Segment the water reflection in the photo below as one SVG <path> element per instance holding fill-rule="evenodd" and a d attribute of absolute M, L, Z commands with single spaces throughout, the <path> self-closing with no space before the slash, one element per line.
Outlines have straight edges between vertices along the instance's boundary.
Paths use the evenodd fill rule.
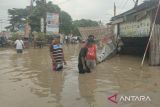
<path fill-rule="evenodd" d="M 91 105 L 88 107 L 94 107 L 95 103 L 94 92 L 95 94 L 95 89 L 97 88 L 96 79 L 96 72 L 93 73 L 84 75 L 79 75 L 78 81 L 79 81 L 78 85 L 79 83 L 79 88 L 80 96 L 86 100 L 88 104 L 89 105 Z"/>
<path fill-rule="evenodd" d="M 146 63 L 142 70 L 139 65 L 141 61 L 141 58 L 130 56 L 117 56 L 98 65 L 95 71 L 89 74 L 79 75 L 77 67 L 77 57 L 79 46 L 77 45 L 72 45 L 64 48 L 66 58 L 68 65 L 65 67 L 63 72 L 55 72 L 51 71 L 51 62 L 48 47 L 41 49 L 29 49 L 25 50 L 23 54 L 16 54 L 15 50 L 12 49 L 0 51 L 0 85 L 0 107 L 28 107 L 32 106 L 37 107 L 70 107 L 74 106 L 79 107 L 103 107 L 110 106 L 110 104 L 107 100 L 107 96 L 111 95 L 114 93 L 118 93 L 122 95 L 130 95 L 134 94 L 143 95 L 150 95 L 153 99 L 152 104 L 138 105 L 134 104 L 126 105 L 120 105 L 123 107 L 145 107 L 148 105 L 152 107 L 153 105 L 158 106 L 160 93 L 160 82 L 159 78 L 160 76 L 159 67 L 149 67 Z"/>

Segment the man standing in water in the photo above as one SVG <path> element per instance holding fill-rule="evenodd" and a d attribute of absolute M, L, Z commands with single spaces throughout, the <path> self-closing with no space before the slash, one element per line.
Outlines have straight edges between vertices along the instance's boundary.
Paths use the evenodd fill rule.
<path fill-rule="evenodd" d="M 24 42 L 22 41 L 23 40 L 18 38 L 15 42 L 17 53 L 23 53 Z"/>
<path fill-rule="evenodd" d="M 93 35 L 89 35 L 87 41 L 87 47 L 86 45 L 87 49 L 86 60 L 86 64 L 91 71 L 95 68 L 96 64 L 96 59 L 97 61 L 96 56 L 96 46 L 95 42 L 94 37 Z"/>
<path fill-rule="evenodd" d="M 63 63 L 66 64 L 66 62 L 64 58 L 64 55 L 62 46 L 60 42 L 60 36 L 58 35 L 54 35 L 52 42 L 52 44 L 50 46 L 50 54 L 52 61 L 53 71 L 61 71 L 63 68 Z"/>
<path fill-rule="evenodd" d="M 90 73 L 90 71 L 86 64 L 86 58 L 85 60 L 87 53 L 86 41 L 84 39 L 81 43 L 81 48 L 78 59 L 78 65 L 79 73 L 82 74 L 86 73 Z"/>

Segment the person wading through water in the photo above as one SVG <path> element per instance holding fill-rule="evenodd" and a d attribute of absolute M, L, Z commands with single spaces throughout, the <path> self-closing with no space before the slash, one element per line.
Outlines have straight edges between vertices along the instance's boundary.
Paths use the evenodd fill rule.
<path fill-rule="evenodd" d="M 63 62 L 66 66 L 66 60 L 65 62 L 64 55 L 62 45 L 60 43 L 60 36 L 59 35 L 55 35 L 54 37 L 53 35 L 53 39 L 52 42 L 50 46 L 50 54 L 52 61 L 53 71 L 61 71 L 63 68 Z"/>
<path fill-rule="evenodd" d="M 85 40 L 81 41 L 81 42 L 80 46 L 81 44 L 81 49 L 79 53 L 78 60 L 78 65 L 79 73 L 82 74 L 86 73 L 90 73 L 90 71 L 86 64 L 86 58 L 85 60 L 87 53 L 87 49 Z"/>
<path fill-rule="evenodd" d="M 15 43 L 16 47 L 17 53 L 23 53 L 24 45 L 24 43 L 21 38 L 19 38 L 15 41 L 14 45 Z"/>
<path fill-rule="evenodd" d="M 91 72 L 96 66 L 97 59 L 96 56 L 96 46 L 95 42 L 94 37 L 93 35 L 89 35 L 87 41 L 87 47 L 86 45 L 87 49 L 86 60 L 86 64 L 87 66 L 90 70 Z"/>

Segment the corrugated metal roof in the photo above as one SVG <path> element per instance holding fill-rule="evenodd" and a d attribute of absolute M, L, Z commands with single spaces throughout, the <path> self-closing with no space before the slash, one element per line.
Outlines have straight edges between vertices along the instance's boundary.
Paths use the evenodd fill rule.
<path fill-rule="evenodd" d="M 113 21 L 128 15 L 141 11 L 151 8 L 156 7 L 156 3 L 157 5 L 159 0 L 147 0 L 149 1 L 144 1 L 144 3 L 140 4 L 140 5 L 125 12 L 116 16 L 111 18 L 111 21 Z"/>

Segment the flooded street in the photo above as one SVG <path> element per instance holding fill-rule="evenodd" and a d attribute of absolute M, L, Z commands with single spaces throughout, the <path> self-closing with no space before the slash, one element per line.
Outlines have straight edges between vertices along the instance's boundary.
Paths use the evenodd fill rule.
<path fill-rule="evenodd" d="M 22 55 L 21 54 L 17 55 L 14 49 L 0 49 L 0 107 L 160 107 L 159 103 L 160 99 L 160 67 L 149 67 L 146 62 L 143 69 L 140 68 L 140 64 L 142 58 L 133 56 L 117 56 L 98 65 L 95 71 L 89 74 L 79 75 L 77 65 L 77 56 L 79 48 L 77 44 L 73 46 L 65 47 L 64 51 L 66 56 L 67 64 L 65 67 L 63 72 L 55 72 L 51 71 L 51 62 L 49 54 L 49 49 L 46 47 L 42 49 L 26 49 Z M 120 95 L 129 95 L 150 96 L 151 100 L 150 102 L 128 102 L 116 104 L 109 102 L 107 98 L 112 95 L 117 93 Z"/>

